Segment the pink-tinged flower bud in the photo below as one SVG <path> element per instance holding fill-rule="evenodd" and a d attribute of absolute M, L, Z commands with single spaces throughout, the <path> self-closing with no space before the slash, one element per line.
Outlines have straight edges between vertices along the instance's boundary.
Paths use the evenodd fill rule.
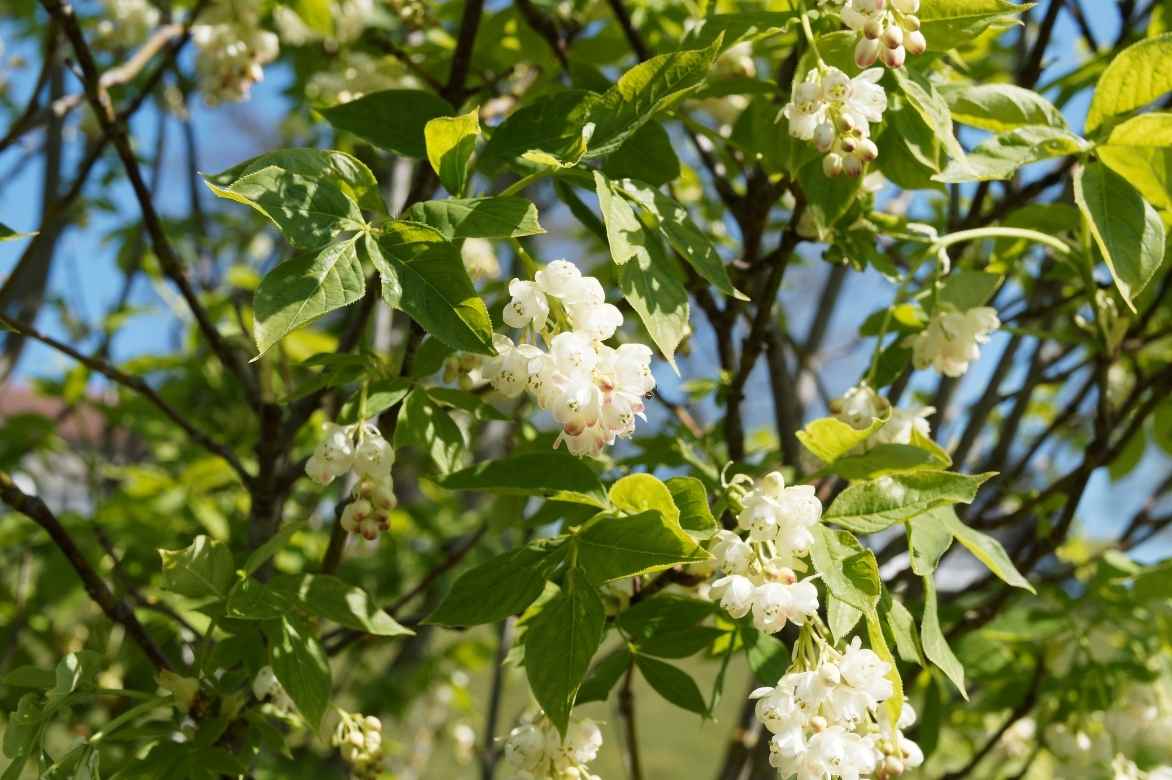
<path fill-rule="evenodd" d="M 908 32 L 920 30 L 921 24 L 919 17 L 914 15 L 908 15 L 900 18 L 899 22 L 900 26 L 903 29 Z"/>
<path fill-rule="evenodd" d="M 883 11 L 886 6 L 886 0 L 872 0 L 874 9 L 877 13 Z"/>
<path fill-rule="evenodd" d="M 867 163 L 878 158 L 878 149 L 875 143 L 869 138 L 860 139 L 854 154 Z"/>
<path fill-rule="evenodd" d="M 836 137 L 836 133 L 833 125 L 829 122 L 823 122 L 816 130 L 814 136 L 814 143 L 819 152 L 824 153 L 828 152 L 833 145 Z"/>
<path fill-rule="evenodd" d="M 864 167 L 863 162 L 857 157 L 852 155 L 842 158 L 842 169 L 845 174 L 852 177 L 858 177 L 862 175 Z"/>
<path fill-rule="evenodd" d="M 923 54 L 927 48 L 927 44 L 926 39 L 922 32 L 917 30 L 908 33 L 905 39 L 905 47 L 908 53 L 915 55 Z"/>
<path fill-rule="evenodd" d="M 897 11 L 903 14 L 914 14 L 918 13 L 920 5 L 919 0 L 891 0 L 893 8 Z"/>
<path fill-rule="evenodd" d="M 823 159 L 823 171 L 826 176 L 832 178 L 840 175 L 843 171 L 843 159 L 841 155 L 834 153 L 826 155 Z"/>
<path fill-rule="evenodd" d="M 884 31 L 884 25 L 882 20 L 876 17 L 872 17 L 867 20 L 863 27 L 863 34 L 868 39 L 874 40 L 880 38 Z"/>
<path fill-rule="evenodd" d="M 847 154 L 854 154 L 858 146 L 859 138 L 856 136 L 849 135 L 841 137 L 839 145 L 841 151 Z"/>
<path fill-rule="evenodd" d="M 903 31 L 899 26 L 891 25 L 886 28 L 881 39 L 884 45 L 892 49 L 902 46 L 904 42 L 904 36 Z"/>
<path fill-rule="evenodd" d="M 865 69 L 874 65 L 878 59 L 882 45 L 877 41 L 865 37 L 858 40 L 854 52 L 854 56 L 855 64 L 860 68 Z"/>
<path fill-rule="evenodd" d="M 901 47 L 891 49 L 885 48 L 880 51 L 880 59 L 888 68 L 896 69 L 903 66 L 906 60 L 906 49 Z"/>

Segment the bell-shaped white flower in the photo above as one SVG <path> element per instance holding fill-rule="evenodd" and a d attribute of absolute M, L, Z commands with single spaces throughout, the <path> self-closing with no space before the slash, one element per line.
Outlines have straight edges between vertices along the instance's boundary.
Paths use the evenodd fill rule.
<path fill-rule="evenodd" d="M 608 303 L 579 303 L 567 305 L 567 311 L 574 329 L 600 341 L 610 339 L 623 322 L 623 315 L 617 307 Z"/>
<path fill-rule="evenodd" d="M 573 286 L 583 275 L 572 262 L 562 259 L 551 262 L 534 274 L 534 280 L 542 292 L 559 300 L 567 297 Z"/>
<path fill-rule="evenodd" d="M 771 634 L 778 632 L 789 622 L 801 625 L 818 610 L 817 590 L 808 580 L 789 584 L 778 582 L 769 582 L 756 587 L 752 597 L 753 625 L 760 631 Z"/>
<path fill-rule="evenodd" d="M 811 140 L 818 127 L 825 121 L 826 107 L 821 98 L 819 84 L 813 81 L 805 81 L 795 87 L 791 101 L 784 107 L 782 112 L 788 122 L 790 135 L 803 140 Z"/>
<path fill-rule="evenodd" d="M 932 367 L 946 376 L 959 377 L 966 372 L 969 364 L 980 357 L 980 346 L 987 342 L 1000 323 L 995 310 L 990 307 L 978 307 L 962 312 L 951 310 L 943 310 L 935 313 L 924 330 L 908 338 L 913 350 L 913 363 L 917 369 Z"/>
<path fill-rule="evenodd" d="M 755 558 L 755 554 L 751 545 L 742 540 L 740 536 L 734 532 L 722 529 L 713 536 L 714 542 L 710 550 L 716 561 L 717 568 L 727 573 L 734 574 L 746 574 Z"/>
<path fill-rule="evenodd" d="M 509 284 L 510 302 L 505 306 L 502 316 L 505 323 L 511 327 L 522 328 L 530 326 L 539 331 L 544 328 L 550 309 L 545 294 L 535 283 L 514 278 Z"/>
<path fill-rule="evenodd" d="M 739 619 L 747 615 L 754 605 L 754 585 L 748 578 L 740 575 L 728 575 L 713 582 L 711 589 L 713 596 L 719 599 L 721 607 L 734 619 Z"/>
<path fill-rule="evenodd" d="M 550 354 L 559 372 L 569 377 L 590 377 L 598 361 L 598 355 L 590 338 L 575 332 L 563 332 L 554 337 L 551 343 Z"/>

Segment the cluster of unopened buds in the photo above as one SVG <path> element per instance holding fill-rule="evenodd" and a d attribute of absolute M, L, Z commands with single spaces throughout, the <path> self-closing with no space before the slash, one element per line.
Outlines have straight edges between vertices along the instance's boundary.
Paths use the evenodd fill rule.
<path fill-rule="evenodd" d="M 352 778 L 378 778 L 383 757 L 382 746 L 382 723 L 377 717 L 339 710 L 340 719 L 332 737 L 332 744 L 338 748 L 344 762 L 349 765 Z"/>
<path fill-rule="evenodd" d="M 196 65 L 200 89 L 208 105 L 248 100 L 253 83 L 263 81 L 263 66 L 275 59 L 279 51 L 279 41 L 275 33 L 260 28 L 259 5 L 249 0 L 217 0 L 192 29 L 192 38 L 199 50 Z"/>
<path fill-rule="evenodd" d="M 277 678 L 271 666 L 264 666 L 258 672 L 252 681 L 252 690 L 255 697 L 262 702 L 267 700 L 272 708 L 281 715 L 287 716 L 295 711 L 295 706 L 291 698 Z"/>
<path fill-rule="evenodd" d="M 920 0 L 845 0 L 841 5 L 841 17 L 845 25 L 860 36 L 854 52 L 855 63 L 861 68 L 868 68 L 878 61 L 891 68 L 903 67 L 907 54 L 918 55 L 927 50 L 927 42 L 921 30 L 921 23 L 917 15 L 920 5 Z"/>
<path fill-rule="evenodd" d="M 551 722 L 545 716 L 523 722 L 511 730 L 504 743 L 504 759 L 519 780 L 599 780 L 598 776 L 591 773 L 586 765 L 595 759 L 603 742 L 601 730 L 594 721 L 587 719 L 571 719 L 564 740 Z"/>
<path fill-rule="evenodd" d="M 789 622 L 802 626 L 819 610 L 818 594 L 811 578 L 799 581 L 793 568 L 806 568 L 800 558 L 808 554 L 815 541 L 812 528 L 821 521 L 822 506 L 811 485 L 786 486 L 780 472 L 772 472 L 745 489 L 747 478 L 734 480 L 730 490 L 740 494 L 741 511 L 737 515 L 739 529 L 748 532 L 747 542 L 737 533 L 725 530 L 718 532 L 711 548 L 717 567 L 725 574 L 712 584 L 711 593 L 732 618 L 739 619 L 751 612 L 754 625 L 759 631 L 771 634 L 778 632 Z"/>
<path fill-rule="evenodd" d="M 970 362 L 977 360 L 980 355 L 980 346 L 988 342 L 991 335 L 1001 324 L 995 309 L 981 306 L 962 311 L 950 308 L 942 308 L 935 312 L 924 329 L 918 333 L 908 337 L 906 342 L 913 350 L 913 364 L 917 370 L 931 367 L 949 377 L 959 377 L 966 373 Z"/>
<path fill-rule="evenodd" d="M 790 136 L 813 143 L 820 153 L 824 154 L 823 169 L 827 176 L 847 175 L 855 177 L 862 175 L 867 163 L 878 158 L 878 148 L 870 136 L 870 125 L 881 121 L 887 106 L 887 97 L 884 89 L 878 83 L 884 71 L 875 67 L 852 78 L 833 66 L 821 66 L 810 71 L 802 82 L 795 87 L 791 101 L 783 108 L 782 113 L 788 121 Z"/>
<path fill-rule="evenodd" d="M 395 458 L 395 452 L 374 423 L 366 422 L 344 426 L 331 423 L 325 425 L 326 436 L 306 463 L 306 474 L 316 483 L 325 486 L 341 475 L 352 472 L 356 478 L 353 500 L 345 506 L 340 522 L 347 533 L 359 533 L 368 540 L 375 540 L 380 532 L 387 530 L 389 513 L 397 504 L 391 471 Z"/>
<path fill-rule="evenodd" d="M 841 651 L 836 650 L 816 633 L 804 630 L 794 656 L 799 659 L 774 687 L 757 688 L 749 697 L 756 700 L 756 716 L 771 734 L 769 763 L 780 771 L 781 777 L 802 780 L 858 780 L 862 777 L 893 778 L 923 763 L 923 751 L 900 731 L 915 723 L 915 712 L 904 702 L 896 724 L 879 707 L 894 695 L 890 665 L 869 649 L 863 648 L 857 637 Z"/>
<path fill-rule="evenodd" d="M 102 17 L 98 21 L 96 31 L 98 44 L 113 48 L 125 48 L 135 46 L 143 42 L 160 21 L 160 11 L 147 0 L 104 0 Z"/>
<path fill-rule="evenodd" d="M 652 351 L 643 344 L 624 344 L 614 349 L 602 342 L 612 337 L 624 319 L 618 308 L 606 302 L 603 287 L 596 278 L 582 275 L 572 263 L 561 259 L 536 272 L 534 281 L 512 280 L 509 285 L 511 299 L 502 314 L 506 325 L 546 337 L 549 347 L 548 353 L 532 343 L 516 343 L 504 334 L 493 337 L 497 355 L 484 362 L 483 376 L 504 397 L 517 397 L 527 390 L 543 410 L 550 411 L 562 428 L 554 446 L 564 443 L 574 455 L 598 455 L 618 437 L 628 437 L 635 431 L 635 418 L 644 418 L 645 400 L 656 385 L 650 369 Z M 547 327 L 551 313 L 551 299 L 556 300 L 571 327 L 553 335 Z"/>
<path fill-rule="evenodd" d="M 834 417 L 859 430 L 867 429 L 876 419 L 888 418 L 886 422 L 850 453 L 855 454 L 865 452 L 881 444 L 910 444 L 914 433 L 930 439 L 931 429 L 927 418 L 935 412 L 935 407 L 925 406 L 906 409 L 894 407 L 865 382 L 849 389 L 844 395 L 830 403 L 830 411 Z"/>

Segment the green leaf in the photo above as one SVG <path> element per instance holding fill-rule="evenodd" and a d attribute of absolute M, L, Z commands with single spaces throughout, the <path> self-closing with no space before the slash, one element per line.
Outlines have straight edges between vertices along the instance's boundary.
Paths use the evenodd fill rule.
<path fill-rule="evenodd" d="M 951 272 L 946 278 L 938 293 L 938 303 L 950 305 L 963 312 L 986 304 L 993 296 L 1004 277 L 998 274 L 967 269 L 958 269 Z"/>
<path fill-rule="evenodd" d="M 976 181 L 1002 180 L 1010 178 L 1024 165 L 1048 159 L 1078 154 L 1087 150 L 1091 147 L 1081 138 L 1068 130 L 1044 126 L 1028 126 L 1014 129 L 988 138 L 971 151 L 964 159 L 953 160 L 942 172 L 931 177 L 934 181 L 949 183 Z"/>
<path fill-rule="evenodd" d="M 1134 301 L 1160 269 L 1165 257 L 1165 228 L 1160 216 L 1127 181 L 1101 163 L 1091 163 L 1084 167 L 1076 167 L 1074 174 L 1074 197 L 1087 222 L 1092 235 L 1106 263 L 1125 302 L 1134 311 Z"/>
<path fill-rule="evenodd" d="M 840 176 L 836 177 L 827 177 L 822 166 L 821 157 L 805 164 L 798 172 L 798 179 L 803 192 L 807 194 L 806 208 L 814 220 L 815 226 L 820 236 L 827 236 L 834 227 L 850 210 L 861 190 L 861 177 Z"/>
<path fill-rule="evenodd" d="M 705 486 L 702 481 L 694 477 L 671 477 L 665 483 L 679 512 L 679 521 L 682 528 L 697 538 L 707 538 L 717 531 L 717 522 L 711 511 Z"/>
<path fill-rule="evenodd" d="M 587 523 L 579 533 L 574 536 L 571 543 L 576 545 L 579 564 L 592 581 L 600 583 L 625 577 L 657 571 L 679 564 L 697 562 L 709 559 L 710 555 L 696 544 L 675 522 L 663 517 L 659 511 L 649 511 L 631 516 L 602 515 Z"/>
<path fill-rule="evenodd" d="M 456 581 L 438 608 L 427 617 L 425 623 L 455 626 L 475 625 L 500 621 L 511 615 L 521 613 L 541 594 L 547 578 L 563 557 L 543 547 L 530 545 L 507 552 L 465 572 Z"/>
<path fill-rule="evenodd" d="M 163 587 L 167 590 L 191 598 L 202 598 L 210 596 L 225 598 L 234 577 L 235 566 L 231 552 L 223 542 L 210 540 L 207 536 L 198 535 L 189 547 L 178 550 L 159 549 L 162 563 Z"/>
<path fill-rule="evenodd" d="M 811 422 L 795 435 L 806 449 L 824 463 L 831 464 L 864 442 L 874 433 L 886 424 L 887 418 L 874 418 L 866 428 L 858 429 L 835 417 L 824 417 Z"/>
<path fill-rule="evenodd" d="M 617 617 L 617 623 L 635 643 L 642 644 L 656 637 L 683 633 L 695 629 L 698 624 L 715 612 L 715 606 L 712 602 L 679 594 L 662 592 L 630 606 Z"/>
<path fill-rule="evenodd" d="M 738 117 L 731 132 L 730 142 L 743 151 L 769 173 L 793 176 L 818 155 L 812 144 L 793 138 L 784 127 L 779 127 L 779 108 L 774 102 L 762 96 L 754 99 Z M 888 149 L 884 146 L 885 156 Z"/>
<path fill-rule="evenodd" d="M 711 45 L 702 49 L 678 51 L 653 57 L 631 68 L 591 107 L 590 118 L 596 125 L 586 156 L 590 158 L 607 155 L 615 151 L 644 124 L 657 114 L 671 108 L 702 84 L 721 47 L 723 36 L 719 34 Z"/>
<path fill-rule="evenodd" d="M 908 523 L 908 542 L 910 562 L 913 573 L 923 576 L 929 576 L 934 572 L 952 544 L 953 538 L 951 526 L 960 522 L 952 506 L 942 506 L 915 516 Z"/>
<path fill-rule="evenodd" d="M 591 668 L 580 686 L 576 700 L 577 704 L 582 704 L 594 701 L 605 701 L 609 696 L 610 691 L 627 670 L 632 662 L 631 655 L 626 647 L 622 647 L 609 654 Z"/>
<path fill-rule="evenodd" d="M 524 640 L 526 672 L 533 695 L 564 738 L 570 713 L 592 656 L 600 644 L 605 626 L 605 611 L 600 595 L 580 570 L 573 568 L 567 572 L 564 587 L 528 621 Z"/>
<path fill-rule="evenodd" d="M 94 651 L 83 650 L 67 654 L 55 667 L 55 683 L 49 694 L 50 701 L 62 698 L 80 689 L 92 688 L 95 683 L 95 679 L 102 667 L 102 657 Z"/>
<path fill-rule="evenodd" d="M 365 276 L 355 248 L 355 241 L 351 239 L 330 244 L 321 249 L 297 253 L 280 264 L 265 276 L 255 294 L 253 332 L 259 355 L 263 355 L 275 344 L 290 333 L 330 312 L 360 300 L 365 295 Z"/>
<path fill-rule="evenodd" d="M 1030 125 L 1042 125 L 1064 129 L 1068 126 L 1060 110 L 1036 92 L 1011 84 L 944 84 L 939 89 L 949 106 L 954 121 L 993 132 L 1003 132 Z"/>
<path fill-rule="evenodd" d="M 366 419 L 373 419 L 402 401 L 414 386 L 410 380 L 399 378 L 371 382 L 366 389 Z M 362 422 L 359 418 L 362 391 L 360 389 L 343 405 L 336 418 L 338 424 L 351 424 Z"/>
<path fill-rule="evenodd" d="M 681 282 L 671 271 L 661 246 L 646 233 L 629 203 L 614 190 L 612 184 L 596 171 L 594 177 L 612 259 L 618 267 L 617 277 L 624 296 L 638 314 L 652 339 L 674 369 L 674 352 L 688 332 L 688 297 Z"/>
<path fill-rule="evenodd" d="M 697 273 L 722 293 L 744 300 L 749 298 L 732 286 L 722 259 L 711 241 L 692 220 L 686 208 L 674 200 L 655 189 L 639 182 L 624 180 L 620 185 L 621 191 L 642 207 L 655 221 L 661 233 L 682 259 L 695 269 Z"/>
<path fill-rule="evenodd" d="M 727 635 L 727 631 L 721 628 L 702 626 L 694 626 L 685 630 L 659 632 L 638 644 L 638 650 L 641 654 L 661 658 L 686 658 L 711 648 L 716 641 Z"/>
<path fill-rule="evenodd" d="M 837 598 L 866 613 L 874 609 L 879 600 L 882 588 L 874 553 L 865 547 L 848 531 L 835 530 L 818 524 L 813 530 L 819 541 L 811 549 L 811 560 L 816 571 L 821 575 L 828 590 Z"/>
<path fill-rule="evenodd" d="M 965 161 L 966 154 L 955 137 L 951 112 L 946 101 L 940 94 L 935 85 L 927 79 L 924 74 L 901 68 L 892 71 L 904 95 L 911 106 L 934 132 L 950 158 L 959 162 Z M 984 2 L 984 0 L 944 0 L 945 3 L 952 2 Z"/>
<path fill-rule="evenodd" d="M 955 513 L 942 513 L 937 516 L 957 540 L 995 575 L 1009 585 L 1027 590 L 1034 594 L 1034 588 L 1018 571 L 999 541 L 990 536 L 969 527 L 959 520 Z"/>
<path fill-rule="evenodd" d="M 542 496 L 549 499 L 606 508 L 608 504 L 605 489 L 595 472 L 580 460 L 560 449 L 548 452 L 534 452 L 484 462 L 447 476 L 440 484 L 451 490 L 485 491 L 507 495 Z"/>
<path fill-rule="evenodd" d="M 472 237 L 497 238 L 521 237 L 546 233 L 538 221 L 538 209 L 529 201 L 520 197 L 497 197 L 427 201 L 416 204 L 402 214 L 403 219 L 431 226 L 449 240 L 455 240 Z"/>
<path fill-rule="evenodd" d="M 205 176 L 209 183 L 221 188 L 227 188 L 243 177 L 270 167 L 275 167 L 300 177 L 326 183 L 339 189 L 362 208 L 380 215 L 386 215 L 386 207 L 382 200 L 377 179 L 365 164 L 353 156 L 340 151 L 303 148 L 293 148 L 273 151 L 248 160 L 220 173 Z"/>
<path fill-rule="evenodd" d="M 561 160 L 573 163 L 582 157 L 586 149 L 583 133 L 585 127 L 590 121 L 590 113 L 601 98 L 597 93 L 582 90 L 567 90 L 540 97 L 512 113 L 494 130 L 482 153 L 482 159 L 500 161 L 512 160 L 532 151 L 539 151 Z"/>
<path fill-rule="evenodd" d="M 239 580 L 231 590 L 225 603 L 225 613 L 227 617 L 239 620 L 277 620 L 291 613 L 295 604 L 286 594 L 271 587 L 267 584 L 251 578 Z"/>
<path fill-rule="evenodd" d="M 1103 71 L 1093 91 L 1085 129 L 1089 134 L 1109 119 L 1148 105 L 1172 89 L 1172 34 L 1165 34 L 1135 43 L 1118 54 Z"/>
<path fill-rule="evenodd" d="M 36 236 L 38 231 L 28 232 L 20 232 L 16 231 L 4 224 L 0 222 L 0 243 Z"/>
<path fill-rule="evenodd" d="M 444 409 L 432 401 L 424 389 L 416 389 L 409 394 L 404 402 L 395 431 L 394 447 L 413 446 L 428 454 L 441 474 L 450 474 L 462 463 L 467 447 L 462 430 Z"/>
<path fill-rule="evenodd" d="M 410 635 L 414 632 L 398 623 L 386 612 L 375 605 L 370 597 L 363 589 L 330 575 L 321 574 L 284 575 L 274 579 L 270 587 L 284 594 L 316 616 L 332 621 L 342 626 L 379 636 L 391 636 Z"/>
<path fill-rule="evenodd" d="M 1015 16 L 1031 7 L 1032 3 L 1016 3 L 1009 0 L 935 0 L 922 4 L 919 15 L 922 24 L 921 29 L 932 51 L 945 51 L 971 43 L 975 37 L 987 30 L 1003 30 L 1019 24 Z"/>
<path fill-rule="evenodd" d="M 469 413 L 475 420 L 488 420 L 511 421 L 512 417 L 489 404 L 477 393 L 456 388 L 431 387 L 426 390 L 432 400 L 445 406 L 460 409 Z"/>
<path fill-rule="evenodd" d="M 47 690 L 53 687 L 56 681 L 56 671 L 27 665 L 14 668 L 0 676 L 0 684 L 11 687 L 28 688 Z"/>
<path fill-rule="evenodd" d="M 905 522 L 926 511 L 944 505 L 972 502 L 981 484 L 994 474 L 966 475 L 946 471 L 922 470 L 894 474 L 850 485 L 834 501 L 822 516 L 824 520 L 861 533 L 875 533 L 896 523 Z"/>
<path fill-rule="evenodd" d="M 968 699 L 964 678 L 964 667 L 950 647 L 940 625 L 937 609 L 937 596 L 933 576 L 922 576 L 925 599 L 921 631 L 924 652 L 928 659 L 941 669 L 957 688 L 964 699 Z"/>
<path fill-rule="evenodd" d="M 331 681 L 330 669 L 323 649 L 304 624 L 289 617 L 265 624 L 265 632 L 269 641 L 274 674 L 313 730 L 317 729 L 329 704 Z"/>
<path fill-rule="evenodd" d="M 1100 160 L 1136 188 L 1150 204 L 1161 210 L 1172 210 L 1172 113 L 1157 112 L 1137 116 L 1125 121 L 1114 128 L 1107 143 L 1098 146 L 1095 151 Z"/>
<path fill-rule="evenodd" d="M 608 492 L 609 501 L 617 508 L 626 514 L 633 515 L 648 511 L 657 511 L 671 524 L 679 524 L 680 512 L 673 500 L 670 490 L 662 481 L 649 474 L 630 474 L 614 483 Z"/>
<path fill-rule="evenodd" d="M 705 717 L 708 713 L 707 704 L 693 679 L 687 673 L 672 665 L 637 653 L 635 657 L 636 666 L 650 686 L 665 699 L 679 707 Z"/>
<path fill-rule="evenodd" d="M 244 565 L 243 570 L 246 576 L 251 575 L 256 571 L 285 546 L 295 533 L 306 528 L 307 522 L 303 520 L 286 522 L 278 532 L 250 553 Z"/>
<path fill-rule="evenodd" d="M 884 704 L 887 709 L 889 722 L 897 722 L 903 708 L 904 698 L 903 685 L 897 662 L 887 644 L 878 612 L 873 606 L 865 611 L 868 639 L 871 649 L 883 660 L 887 662 L 889 666 L 886 676 L 891 681 L 894 693 Z"/>
<path fill-rule="evenodd" d="M 606 159 L 602 171 L 611 179 L 632 178 L 656 186 L 662 186 L 677 179 L 680 174 L 680 163 L 673 148 L 671 138 L 660 123 L 652 121 L 643 125 Z"/>
<path fill-rule="evenodd" d="M 425 127 L 434 118 L 452 115 L 452 107 L 442 98 L 432 92 L 406 89 L 392 89 L 372 93 L 344 104 L 316 109 L 336 128 L 350 132 L 377 147 L 410 157 L 422 157 L 426 154 Z"/>
<path fill-rule="evenodd" d="M 827 598 L 827 610 L 828 624 L 835 642 L 841 641 L 851 633 L 863 615 L 861 610 L 830 594 Z"/>
<path fill-rule="evenodd" d="M 424 131 L 428 160 L 446 190 L 455 197 L 462 195 L 470 172 L 469 162 L 475 148 L 477 138 L 480 134 L 479 109 L 475 108 L 466 114 L 455 117 L 437 117 L 426 123 Z"/>
<path fill-rule="evenodd" d="M 949 465 L 946 461 L 942 461 L 932 452 L 923 448 L 904 444 L 885 443 L 874 446 L 862 454 L 842 457 L 826 468 L 826 472 L 835 474 L 851 481 L 872 480 L 889 474 L 926 469 L 938 470 Z"/>
<path fill-rule="evenodd" d="M 750 628 L 740 627 L 740 631 L 749 665 L 756 679 L 764 685 L 775 686 L 789 666 L 790 654 L 787 646 L 776 637 Z"/>
<path fill-rule="evenodd" d="M 477 294 L 465 269 L 458 249 L 450 243 L 439 241 L 420 241 L 433 233 L 422 226 L 401 222 L 384 225 L 384 231 L 377 241 L 377 249 L 382 261 L 393 271 L 402 290 L 401 299 L 396 304 L 433 336 L 454 349 L 489 355 L 493 354 L 491 321 L 484 303 Z M 386 290 L 384 277 L 384 298 Z"/>
<path fill-rule="evenodd" d="M 879 612 L 885 624 L 890 631 L 895 642 L 897 651 L 902 659 L 908 663 L 916 663 L 924 667 L 928 666 L 928 660 L 924 655 L 916 628 L 915 619 L 905 605 L 885 589 L 879 604 Z"/>

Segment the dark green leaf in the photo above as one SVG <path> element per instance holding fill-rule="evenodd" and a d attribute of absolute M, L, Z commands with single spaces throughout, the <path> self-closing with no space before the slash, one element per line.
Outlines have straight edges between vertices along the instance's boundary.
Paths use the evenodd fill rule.
<path fill-rule="evenodd" d="M 485 462 L 450 475 L 441 481 L 442 486 L 452 490 L 482 490 L 500 494 L 542 496 L 554 500 L 585 504 L 601 508 L 608 506 L 605 490 L 597 475 L 585 463 L 561 450 L 548 452 L 535 452 Z"/>
<path fill-rule="evenodd" d="M 922 628 L 923 649 L 926 656 L 948 676 L 964 698 L 968 699 L 964 678 L 964 668 L 951 649 L 940 626 L 937 610 L 937 597 L 933 579 L 931 575 L 922 577 L 924 586 L 925 600 Z"/>
<path fill-rule="evenodd" d="M 492 623 L 522 612 L 542 593 L 546 580 L 560 561 L 563 555 L 544 548 L 530 545 L 507 552 L 467 571 L 458 578 L 440 605 L 427 619 L 427 623 L 458 626 Z"/>
<path fill-rule="evenodd" d="M 426 154 L 425 127 L 434 118 L 453 114 L 452 107 L 442 98 L 431 92 L 420 90 L 392 89 L 372 93 L 347 103 L 318 110 L 334 127 L 351 132 L 377 147 L 411 157 L 422 157 Z"/>
<path fill-rule="evenodd" d="M 441 474 L 448 474 L 454 471 L 464 459 L 466 444 L 462 431 L 446 410 L 432 401 L 424 389 L 416 389 L 409 394 L 404 402 L 395 430 L 394 447 L 413 446 L 428 454 Z"/>
<path fill-rule="evenodd" d="M 369 595 L 362 589 L 333 576 L 323 574 L 284 575 L 274 579 L 270 587 L 283 594 L 293 602 L 302 606 L 315 615 L 343 626 L 379 636 L 392 636 L 407 635 L 415 633 L 396 622 L 388 613 L 375 605 Z"/>
<path fill-rule="evenodd" d="M 704 716 L 708 714 L 707 705 L 696 684 L 688 674 L 676 667 L 643 655 L 635 655 L 635 662 L 642 675 L 652 688 L 667 700 L 679 707 Z"/>
<path fill-rule="evenodd" d="M 403 213 L 402 219 L 427 225 L 434 228 L 448 240 L 456 240 L 473 237 L 494 238 L 521 237 L 545 233 L 538 221 L 538 211 L 532 202 L 520 197 L 497 197 L 437 200 L 419 202 Z"/>
<path fill-rule="evenodd" d="M 288 617 L 265 624 L 265 632 L 269 640 L 274 674 L 312 728 L 317 728 L 328 706 L 331 686 L 331 676 L 328 662 L 322 648 L 305 625 Z"/>
<path fill-rule="evenodd" d="M 223 542 L 214 541 L 203 535 L 198 535 L 189 547 L 178 550 L 159 550 L 162 561 L 163 587 L 168 590 L 192 598 L 202 598 L 212 596 L 222 599 L 226 597 L 234 576 L 234 562 L 231 552 Z"/>
<path fill-rule="evenodd" d="M 710 556 L 675 523 L 665 518 L 656 510 L 630 516 L 603 515 L 587 523 L 581 532 L 574 536 L 572 541 L 577 547 L 579 564 L 592 581 L 600 583 L 624 577 L 661 570 L 677 564 L 707 560 Z"/>
<path fill-rule="evenodd" d="M 593 665 L 586 676 L 579 689 L 576 702 L 582 704 L 594 701 L 605 701 L 609 696 L 610 691 L 627 670 L 632 662 L 632 658 L 625 646 L 606 656 L 600 661 Z"/>
<path fill-rule="evenodd" d="M 682 528 L 697 538 L 707 538 L 717 531 L 717 522 L 711 511 L 704 483 L 696 477 L 671 477 L 665 483 L 679 512 L 679 521 Z"/>

